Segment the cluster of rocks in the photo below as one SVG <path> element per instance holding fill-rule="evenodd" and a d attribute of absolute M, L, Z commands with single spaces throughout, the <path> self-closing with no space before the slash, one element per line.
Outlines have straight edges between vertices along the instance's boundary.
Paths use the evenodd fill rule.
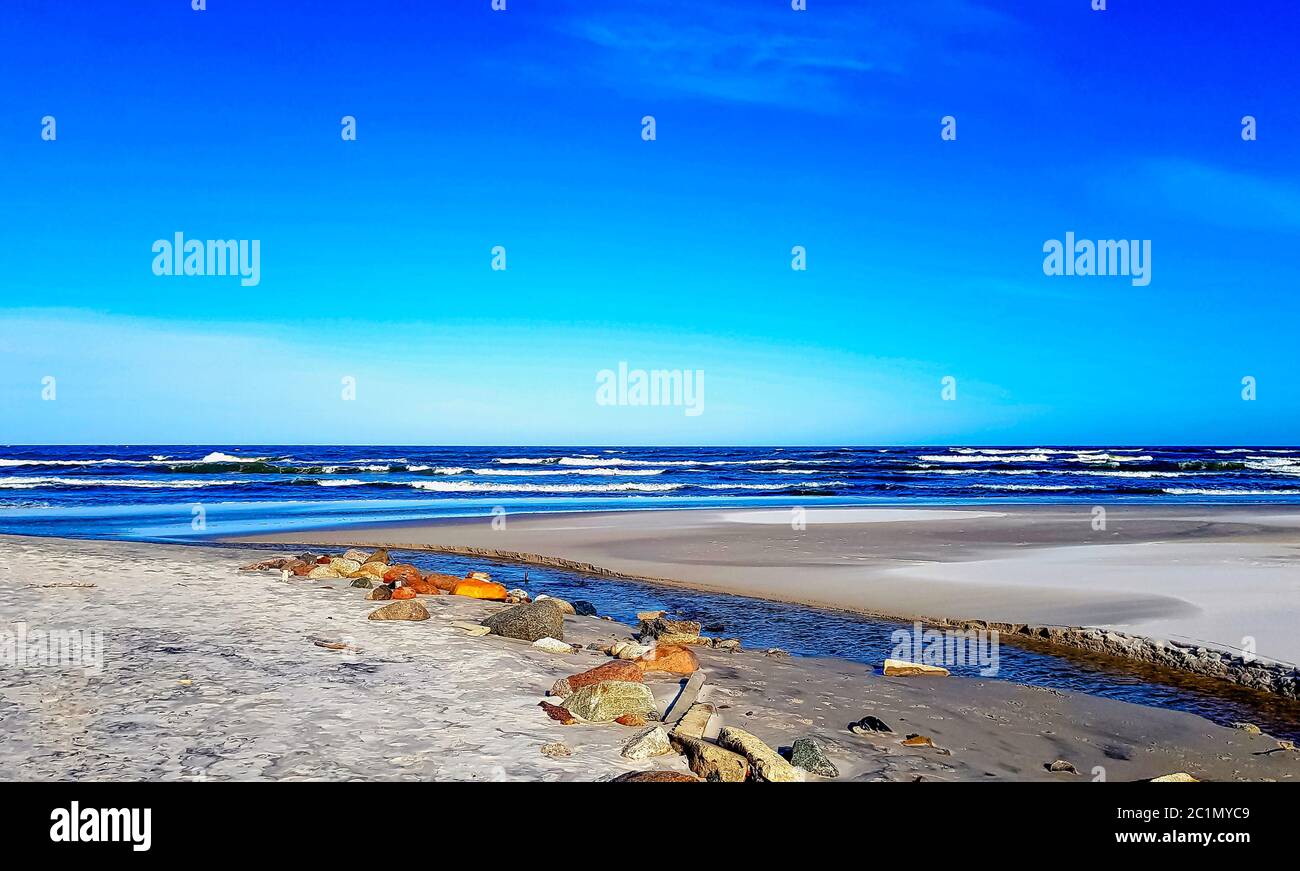
<path fill-rule="evenodd" d="M 644 643 L 651 641 L 670 644 L 680 644 L 704 646 L 731 652 L 739 651 L 741 644 L 738 638 L 726 639 L 702 635 L 702 624 L 696 621 L 666 619 L 664 611 L 646 611 L 637 613 L 639 624 L 637 636 Z"/>
<path fill-rule="evenodd" d="M 1185 672 L 1204 677 L 1217 679 L 1293 699 L 1300 699 L 1300 669 L 1294 666 L 1207 647 L 1154 639 L 1103 629 L 978 621 L 926 621 L 941 625 L 950 625 L 962 628 L 990 631 L 1049 644 L 1075 648 L 1131 661 Z"/>

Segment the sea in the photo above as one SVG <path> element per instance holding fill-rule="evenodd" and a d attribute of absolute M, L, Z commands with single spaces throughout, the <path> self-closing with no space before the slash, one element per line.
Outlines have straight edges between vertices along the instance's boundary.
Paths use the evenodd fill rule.
<path fill-rule="evenodd" d="M 170 540 L 373 522 L 525 512 L 791 505 L 901 505 L 1023 503 L 1300 503 L 1300 448 L 1274 446 L 800 447 L 610 447 L 228 446 L 7 446 L 0 449 L 0 532 L 152 540 Z"/>

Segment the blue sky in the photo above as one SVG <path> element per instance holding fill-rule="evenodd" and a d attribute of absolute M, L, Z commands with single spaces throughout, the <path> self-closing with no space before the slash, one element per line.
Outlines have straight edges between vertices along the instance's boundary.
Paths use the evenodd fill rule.
<path fill-rule="evenodd" d="M 0 14 L 0 237 L 6 253 L 0 287 L 0 443 L 853 444 L 916 443 L 1294 443 L 1300 424 L 1296 340 L 1300 206 L 1297 16 L 1287 3 L 1112 3 L 1095 13 L 1086 0 L 853 2 L 810 0 L 806 13 L 772 2 L 510 0 L 504 14 L 484 0 L 390 3 L 210 1 L 205 13 L 181 1 L 86 5 L 10 0 Z M 261 284 L 243 288 L 236 277 L 155 277 L 151 244 L 180 231 L 190 238 L 260 239 Z M 596 405 L 596 373 L 623 361 L 635 368 L 704 370 L 705 411 Z M 1044 276 L 1042 245 L 1070 231 L 1085 239 L 1151 239 L 1152 279 Z M 790 270 L 791 246 L 807 246 L 808 270 Z M 341 116 L 357 117 L 357 141 L 341 141 Z M 1241 140 L 1244 114 L 1258 117 L 1258 141 Z M 957 140 L 939 139 L 942 116 L 956 116 Z M 641 140 L 641 117 L 655 115 L 658 140 Z M 490 269 L 492 246 L 506 246 L 508 269 Z M 41 140 L 42 116 L 56 117 L 57 141 Z M 957 378 L 957 400 L 941 400 L 942 377 Z M 1245 375 L 1257 378 L 1257 400 L 1239 398 Z M 40 399 L 45 375 L 57 378 L 57 400 Z M 340 399 L 342 377 L 356 378 L 356 400 Z"/>

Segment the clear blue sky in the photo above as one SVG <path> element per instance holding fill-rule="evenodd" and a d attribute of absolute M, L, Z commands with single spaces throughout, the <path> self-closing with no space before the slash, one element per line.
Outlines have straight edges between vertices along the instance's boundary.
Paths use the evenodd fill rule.
<path fill-rule="evenodd" d="M 813 0 L 799 13 L 783 0 L 512 0 L 501 14 L 485 0 L 374 3 L 213 1 L 199 14 L 184 0 L 88 4 L 8 0 L 0 11 L 0 251 L 0 443 L 486 443 L 490 444 L 1293 443 L 1300 428 L 1297 253 L 1300 249 L 1300 16 L 1291 2 L 1126 2 L 1095 13 L 1087 0 L 1029 2 Z M 705 370 L 705 413 L 596 405 L 596 372 L 625 360 L 633 367 Z M 151 243 L 180 231 L 193 238 L 261 239 L 261 285 L 241 288 L 237 278 L 153 276 Z M 1084 238 L 1152 239 L 1153 281 L 1044 276 L 1042 245 L 1070 231 Z M 1241 141 L 1242 115 L 1258 117 L 1258 142 Z M 808 271 L 790 270 L 791 246 L 807 246 Z M 358 141 L 340 139 L 341 116 L 357 117 Z M 507 247 L 508 270 L 490 270 L 491 246 Z M 942 116 L 957 117 L 957 141 L 940 141 Z M 1240 400 L 1242 376 L 1257 377 L 1258 400 Z M 656 116 L 658 141 L 642 141 L 640 118 Z M 341 377 L 357 378 L 357 400 L 340 400 Z M 57 141 L 41 140 L 42 116 L 56 116 Z M 40 400 L 43 376 L 57 377 L 57 400 Z M 957 400 L 942 401 L 940 378 L 957 378 Z"/>

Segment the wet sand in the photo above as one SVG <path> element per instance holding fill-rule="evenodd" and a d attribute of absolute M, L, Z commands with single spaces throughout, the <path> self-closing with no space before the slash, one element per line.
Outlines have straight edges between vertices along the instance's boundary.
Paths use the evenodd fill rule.
<path fill-rule="evenodd" d="M 613 724 L 562 726 L 546 718 L 537 704 L 554 680 L 607 661 L 600 653 L 552 655 L 511 639 L 469 637 L 449 622 L 479 619 L 505 606 L 452 596 L 421 597 L 433 618 L 416 624 L 366 621 L 373 604 L 344 580 L 280 580 L 279 572 L 241 573 L 236 567 L 268 553 L 259 550 L 3 536 L 0 547 L 0 629 L 81 629 L 102 632 L 105 656 L 98 674 L 61 666 L 0 667 L 0 777 L 8 779 L 294 779 L 595 780 L 642 768 L 686 769 L 677 754 L 634 763 L 620 757 L 620 746 L 642 730 Z M 1204 779 L 1293 780 L 1300 772 L 1300 755 L 1272 751 L 1277 743 L 1183 713 L 994 681 L 956 678 L 885 678 L 849 662 L 698 650 L 708 680 L 700 699 L 718 707 L 717 724 L 740 726 L 778 748 L 802 736 L 820 737 L 844 780 L 1134 780 L 1182 770 Z M 631 628 L 596 618 L 565 617 L 566 640 L 581 643 L 629 637 Z M 848 733 L 845 725 L 869 713 L 892 725 L 895 735 L 864 738 Z M 925 733 L 953 755 L 900 745 L 907 732 Z M 675 695 L 679 684 L 667 677 L 650 683 L 661 704 Z M 541 745 L 562 741 L 573 755 L 555 760 L 541 754 Z M 1059 758 L 1070 761 L 1082 774 L 1049 773 L 1044 766 Z M 350 652 L 321 648 L 315 641 L 348 643 Z M 508 586 L 521 580 L 494 569 Z"/>
<path fill-rule="evenodd" d="M 645 511 L 511 516 L 494 526 L 491 518 L 361 526 L 247 537 L 239 540 L 387 546 L 582 562 L 623 576 L 716 591 L 905 618 L 917 616 L 1116 629 L 1149 637 L 1238 651 L 1253 642 L 1258 657 L 1295 664 L 1300 658 L 1300 511 L 1268 506 L 1107 506 L 1104 529 L 1098 529 L 1089 505 L 931 509 L 883 508 L 771 509 Z"/>

